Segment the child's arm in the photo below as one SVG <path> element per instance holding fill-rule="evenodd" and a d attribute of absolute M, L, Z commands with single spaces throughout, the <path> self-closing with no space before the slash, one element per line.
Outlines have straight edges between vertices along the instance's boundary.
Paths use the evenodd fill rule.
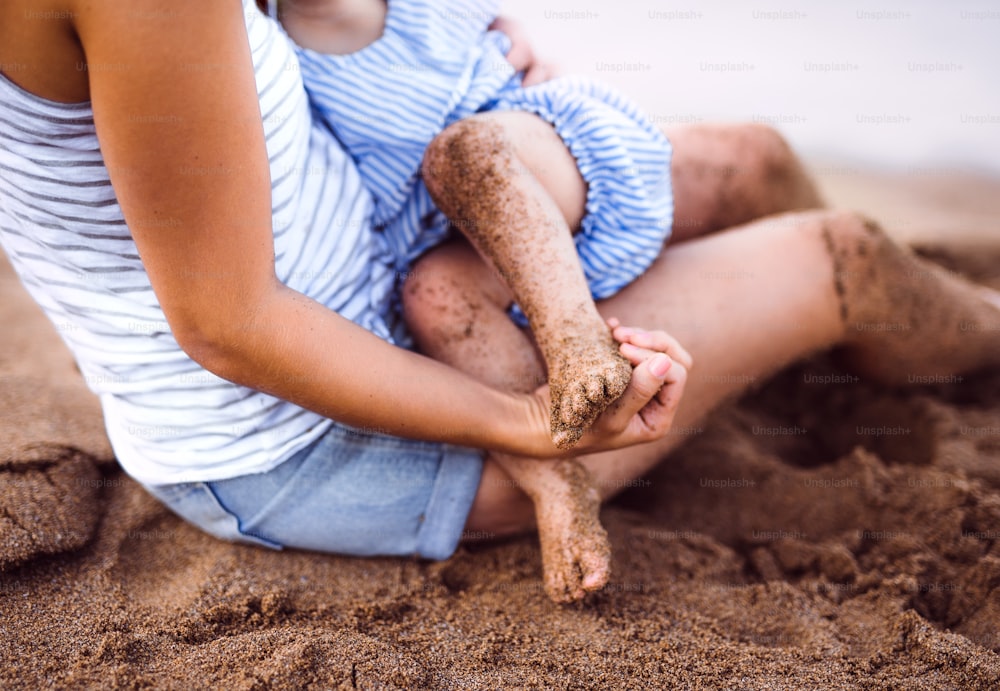
<path fill-rule="evenodd" d="M 526 32 L 520 22 L 505 16 L 498 16 L 489 26 L 490 30 L 499 31 L 507 36 L 511 43 L 511 48 L 506 55 L 507 61 L 511 63 L 515 70 L 523 73 L 522 84 L 528 86 L 544 82 L 556 76 L 557 72 L 552 64 L 538 59 Z"/>

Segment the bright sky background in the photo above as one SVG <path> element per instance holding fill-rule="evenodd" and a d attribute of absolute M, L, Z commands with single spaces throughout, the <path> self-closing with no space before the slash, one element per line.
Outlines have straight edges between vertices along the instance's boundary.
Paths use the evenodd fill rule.
<path fill-rule="evenodd" d="M 729 0 L 504 0 L 504 12 L 523 21 L 539 52 L 558 61 L 566 71 L 591 75 L 616 85 L 640 103 L 660 123 L 720 120 L 758 120 L 776 125 L 807 158 L 913 172 L 958 169 L 980 169 L 1000 173 L 1000 0 L 892 0 L 865 2 L 798 0 L 759 3 Z"/>

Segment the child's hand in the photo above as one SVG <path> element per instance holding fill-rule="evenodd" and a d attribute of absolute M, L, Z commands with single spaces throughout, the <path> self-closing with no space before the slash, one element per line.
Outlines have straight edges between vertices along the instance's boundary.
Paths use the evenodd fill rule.
<path fill-rule="evenodd" d="M 556 70 L 552 65 L 538 59 L 528 38 L 526 33 L 520 23 L 507 17 L 499 16 L 489 25 L 489 29 L 499 31 L 506 35 L 511 40 L 511 48 L 506 56 L 507 60 L 517 72 L 523 72 L 522 85 L 526 87 L 546 81 L 556 76 Z"/>
<path fill-rule="evenodd" d="M 612 317 L 607 320 L 613 336 L 620 344 L 620 352 L 635 366 L 658 353 L 665 353 L 673 360 L 683 365 L 689 371 L 694 363 L 690 354 L 681 346 L 677 340 L 662 330 L 652 331 L 646 331 L 640 328 L 622 326 L 617 318 Z"/>

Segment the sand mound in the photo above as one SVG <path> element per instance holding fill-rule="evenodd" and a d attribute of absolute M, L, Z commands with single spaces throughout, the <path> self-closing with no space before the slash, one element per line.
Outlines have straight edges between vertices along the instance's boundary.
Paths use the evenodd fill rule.
<path fill-rule="evenodd" d="M 4 258 L 0 256 L 0 323 L 5 325 L 0 337 L 0 572 L 36 557 L 80 548 L 92 538 L 101 514 L 98 489 L 102 481 L 97 465 L 111 466 L 113 459 L 96 398 L 87 389 L 75 365 L 49 323 L 24 292 Z"/>

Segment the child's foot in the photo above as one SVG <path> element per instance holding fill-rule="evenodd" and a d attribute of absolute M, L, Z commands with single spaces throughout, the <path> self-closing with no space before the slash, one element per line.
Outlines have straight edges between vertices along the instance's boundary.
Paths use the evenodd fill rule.
<path fill-rule="evenodd" d="M 586 469 L 576 461 L 561 461 L 556 468 L 562 482 L 551 483 L 535 501 L 536 515 L 542 553 L 545 591 L 556 603 L 567 603 L 580 600 L 589 592 L 598 590 L 605 586 L 610 575 L 610 549 L 607 534 L 599 520 L 600 496 Z"/>
<path fill-rule="evenodd" d="M 549 363 L 549 380 L 552 405 L 550 416 L 552 438 L 557 447 L 563 449 L 572 447 L 603 411 L 623 394 L 631 378 L 632 366 L 619 352 L 617 344 L 603 325 L 593 338 L 566 337 L 558 341 L 555 355 Z"/>

